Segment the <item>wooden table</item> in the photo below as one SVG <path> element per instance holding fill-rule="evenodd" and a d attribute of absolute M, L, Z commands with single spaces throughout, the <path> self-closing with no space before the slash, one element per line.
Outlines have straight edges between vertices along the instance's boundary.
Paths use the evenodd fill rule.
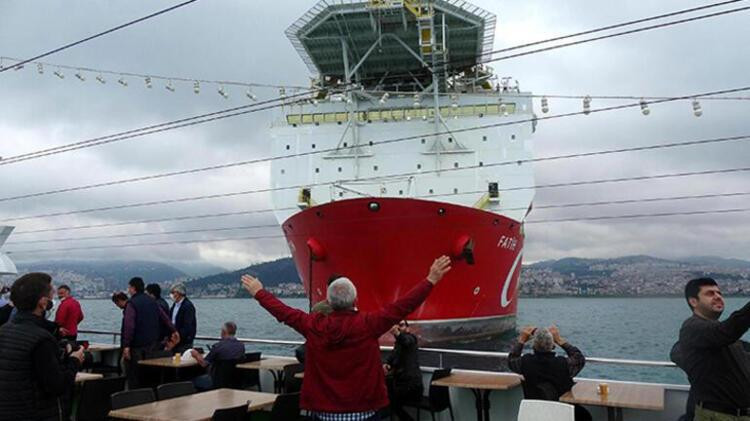
<path fill-rule="evenodd" d="M 284 374 L 283 373 L 284 367 L 298 363 L 297 359 L 290 357 L 277 357 L 275 358 L 265 358 L 260 360 L 237 364 L 236 367 L 240 369 L 253 369 L 258 370 L 263 369 L 271 371 L 274 378 L 274 392 L 279 393 L 282 391 L 283 387 Z"/>
<path fill-rule="evenodd" d="M 521 385 L 521 377 L 513 374 L 498 374 L 484 373 L 462 372 L 454 372 L 447 376 L 432 382 L 432 385 L 465 388 L 471 389 L 475 397 L 475 402 L 477 421 L 490 421 L 490 406 L 489 395 L 492 390 L 507 390 Z"/>
<path fill-rule="evenodd" d="M 186 359 L 181 359 L 180 363 L 175 363 L 173 357 L 164 357 L 148 359 L 139 360 L 138 364 L 146 366 L 161 368 L 161 383 L 164 383 L 164 369 L 174 369 L 176 380 L 178 380 L 179 369 L 196 366 L 198 365 L 198 361 L 192 358 Z"/>
<path fill-rule="evenodd" d="M 238 406 L 249 402 L 247 412 L 266 408 L 273 405 L 278 395 L 267 393 L 230 389 L 218 389 L 211 391 L 119 409 L 110 411 L 108 415 L 113 418 L 130 420 L 151 421 L 209 421 L 216 409 Z"/>
<path fill-rule="evenodd" d="M 85 381 L 99 379 L 103 378 L 102 374 L 95 373 L 79 372 L 76 375 L 75 379 L 75 383 L 78 384 L 85 382 Z"/>
<path fill-rule="evenodd" d="M 608 383 L 610 392 L 606 395 L 597 394 L 599 381 L 578 381 L 570 391 L 561 396 L 560 401 L 573 404 L 600 406 L 607 407 L 609 421 L 623 421 L 623 408 L 627 408 L 660 411 L 664 409 L 664 388 L 659 386 L 638 384 L 620 383 Z"/>

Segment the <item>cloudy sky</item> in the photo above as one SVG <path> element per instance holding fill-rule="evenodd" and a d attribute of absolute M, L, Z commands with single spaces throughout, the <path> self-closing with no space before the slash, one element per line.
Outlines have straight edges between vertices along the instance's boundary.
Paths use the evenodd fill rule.
<path fill-rule="evenodd" d="M 46 58 L 47 62 L 136 73 L 307 86 L 310 74 L 283 33 L 287 26 L 314 4 L 303 0 L 203 1 Z M 541 94 L 666 96 L 685 95 L 748 86 L 750 11 L 494 63 L 496 73 L 518 78 L 522 89 Z M 191 84 L 177 83 L 173 94 L 159 81 L 149 90 L 132 77 L 128 89 L 117 85 L 112 77 L 102 86 L 92 73 L 81 83 L 66 69 L 64 81 L 54 76 L 49 66 L 41 76 L 34 67 L 0 73 L 0 156 L 9 156 L 247 103 L 242 89 L 230 87 L 228 101 L 216 94 L 216 86 L 204 86 L 200 95 L 193 94 Z M 15 195 L 269 156 L 270 146 L 266 130 L 274 114 L 269 111 L 0 167 L 0 198 Z M 645 254 L 667 257 L 714 255 L 750 259 L 750 212 L 733 214 L 531 224 L 527 228 L 526 260 L 531 261 L 569 256 L 598 257 Z M 21 241 L 266 224 L 275 223 L 271 213 L 231 217 L 39 234 L 13 235 L 4 250 L 17 251 L 16 261 L 74 258 L 133 258 L 180 262 L 205 262 L 231 269 L 289 254 L 283 240 L 235 241 L 77 251 L 65 250 L 77 247 L 279 234 L 278 228 L 223 232 L 25 244 Z M 750 101 L 703 101 L 704 116 L 695 119 L 689 101 L 652 106 L 647 118 L 634 109 L 540 122 L 534 140 L 537 157 L 696 139 L 750 134 Z M 56 0 L 47 1 L 3 0 L 0 4 L 0 56 L 25 58 L 176 3 L 161 0 L 102 1 Z M 538 207 L 566 203 L 720 193 L 750 192 L 748 172 L 730 174 L 539 190 L 531 220 L 750 207 L 750 196 L 545 210 Z M 698 1 L 610 2 L 536 0 L 524 2 L 475 0 L 476 4 L 498 15 L 495 49 L 704 4 Z M 0 225 L 12 218 L 131 203 L 268 187 L 268 166 L 263 164 L 45 197 L 0 202 Z M 750 163 L 750 150 L 744 141 L 542 163 L 536 166 L 537 184 L 741 167 Z M 260 194 L 86 214 L 8 221 L 19 232 L 47 228 L 269 208 L 269 196 Z M 551 114 L 580 110 L 580 101 L 550 100 Z M 259 98 L 275 98 L 277 90 L 256 89 Z M 22 254 L 22 250 L 57 249 L 55 252 Z M 594 108 L 620 102 L 593 101 Z"/>

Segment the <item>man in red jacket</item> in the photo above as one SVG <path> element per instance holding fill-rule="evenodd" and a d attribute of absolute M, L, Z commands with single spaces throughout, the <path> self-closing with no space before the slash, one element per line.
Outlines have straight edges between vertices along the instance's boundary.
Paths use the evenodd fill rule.
<path fill-rule="evenodd" d="M 60 328 L 60 333 L 63 338 L 75 341 L 77 337 L 78 324 L 84 319 L 80 304 L 76 299 L 72 297 L 70 288 L 66 285 L 62 285 L 57 289 L 58 297 L 61 301 L 55 316 L 55 322 Z"/>
<path fill-rule="evenodd" d="M 355 310 L 356 289 L 350 280 L 341 277 L 328 286 L 327 298 L 334 311 L 328 315 L 307 313 L 287 306 L 265 290 L 259 280 L 246 274 L 242 278 L 243 286 L 268 312 L 303 335 L 307 339 L 305 371 L 300 403 L 301 408 L 311 411 L 316 419 L 322 421 L 366 421 L 375 420 L 377 410 L 388 405 L 387 393 L 379 348 L 378 338 L 416 309 L 426 299 L 433 287 L 450 269 L 450 258 L 442 255 L 431 264 L 428 276 L 398 301 L 370 314 Z"/>

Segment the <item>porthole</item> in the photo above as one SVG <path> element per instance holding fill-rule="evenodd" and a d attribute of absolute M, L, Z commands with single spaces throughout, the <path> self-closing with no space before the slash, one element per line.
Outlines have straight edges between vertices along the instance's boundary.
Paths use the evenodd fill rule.
<path fill-rule="evenodd" d="M 320 169 L 319 168 L 315 168 L 315 173 L 319 173 L 320 171 Z"/>
<path fill-rule="evenodd" d="M 485 141 L 487 141 L 487 136 L 482 136 L 482 140 Z"/>
<path fill-rule="evenodd" d="M 479 163 L 480 168 L 481 167 L 483 166 L 483 162 L 481 160 Z"/>
<path fill-rule="evenodd" d="M 459 167 L 459 163 L 458 162 L 454 162 L 454 168 L 458 168 Z"/>
<path fill-rule="evenodd" d="M 515 140 L 516 139 L 516 135 L 515 134 L 511 134 L 511 140 Z"/>
<path fill-rule="evenodd" d="M 399 195 L 403 195 L 403 190 L 399 190 Z"/>
<path fill-rule="evenodd" d="M 342 167 L 338 167 L 338 172 L 342 172 Z"/>
<path fill-rule="evenodd" d="M 315 149 L 316 147 L 315 143 L 314 145 L 313 143 L 311 146 L 312 149 Z"/>
<path fill-rule="evenodd" d="M 376 164 L 374 167 L 373 165 L 373 170 L 376 171 L 378 171 L 378 167 Z"/>
<path fill-rule="evenodd" d="M 346 143 L 345 141 L 343 144 L 344 147 L 347 147 L 348 145 L 347 141 Z"/>
<path fill-rule="evenodd" d="M 339 197 L 343 197 L 343 192 L 339 192 Z"/>
<path fill-rule="evenodd" d="M 285 170 L 283 169 L 281 169 L 281 174 L 285 174 Z"/>
<path fill-rule="evenodd" d="M 426 139 L 422 138 L 421 141 L 422 144 L 425 144 L 426 143 Z"/>
<path fill-rule="evenodd" d="M 458 189 L 456 188 L 454 188 L 453 191 L 454 194 L 458 194 Z"/>
<path fill-rule="evenodd" d="M 434 192 L 434 190 L 433 189 L 429 189 L 429 194 L 433 194 Z"/>
<path fill-rule="evenodd" d="M 418 170 L 421 169 L 422 165 L 421 167 L 421 164 L 417 164 L 417 168 Z"/>
<path fill-rule="evenodd" d="M 448 140 L 449 143 L 452 143 L 453 142 L 453 138 L 451 137 L 449 137 Z"/>
<path fill-rule="evenodd" d="M 369 146 L 373 146 L 373 141 L 369 141 Z"/>
<path fill-rule="evenodd" d="M 290 150 L 290 145 L 286 145 L 286 150 Z"/>

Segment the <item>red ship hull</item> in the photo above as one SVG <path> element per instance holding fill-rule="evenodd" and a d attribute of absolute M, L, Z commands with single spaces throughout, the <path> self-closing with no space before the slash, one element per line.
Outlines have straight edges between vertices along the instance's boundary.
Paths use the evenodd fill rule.
<path fill-rule="evenodd" d="M 366 198 L 337 201 L 303 210 L 284 222 L 283 228 L 297 268 L 313 304 L 324 299 L 329 276 L 337 274 L 349 277 L 358 289 L 357 307 L 363 311 L 374 311 L 399 298 L 418 282 L 424 279 L 433 260 L 443 254 L 451 255 L 453 262 L 452 269 L 434 289 L 426 301 L 407 318 L 424 344 L 474 340 L 497 336 L 514 327 L 518 298 L 518 281 L 520 276 L 523 241 L 521 224 L 503 216 L 473 208 L 446 203 L 412 199 L 384 198 Z"/>

